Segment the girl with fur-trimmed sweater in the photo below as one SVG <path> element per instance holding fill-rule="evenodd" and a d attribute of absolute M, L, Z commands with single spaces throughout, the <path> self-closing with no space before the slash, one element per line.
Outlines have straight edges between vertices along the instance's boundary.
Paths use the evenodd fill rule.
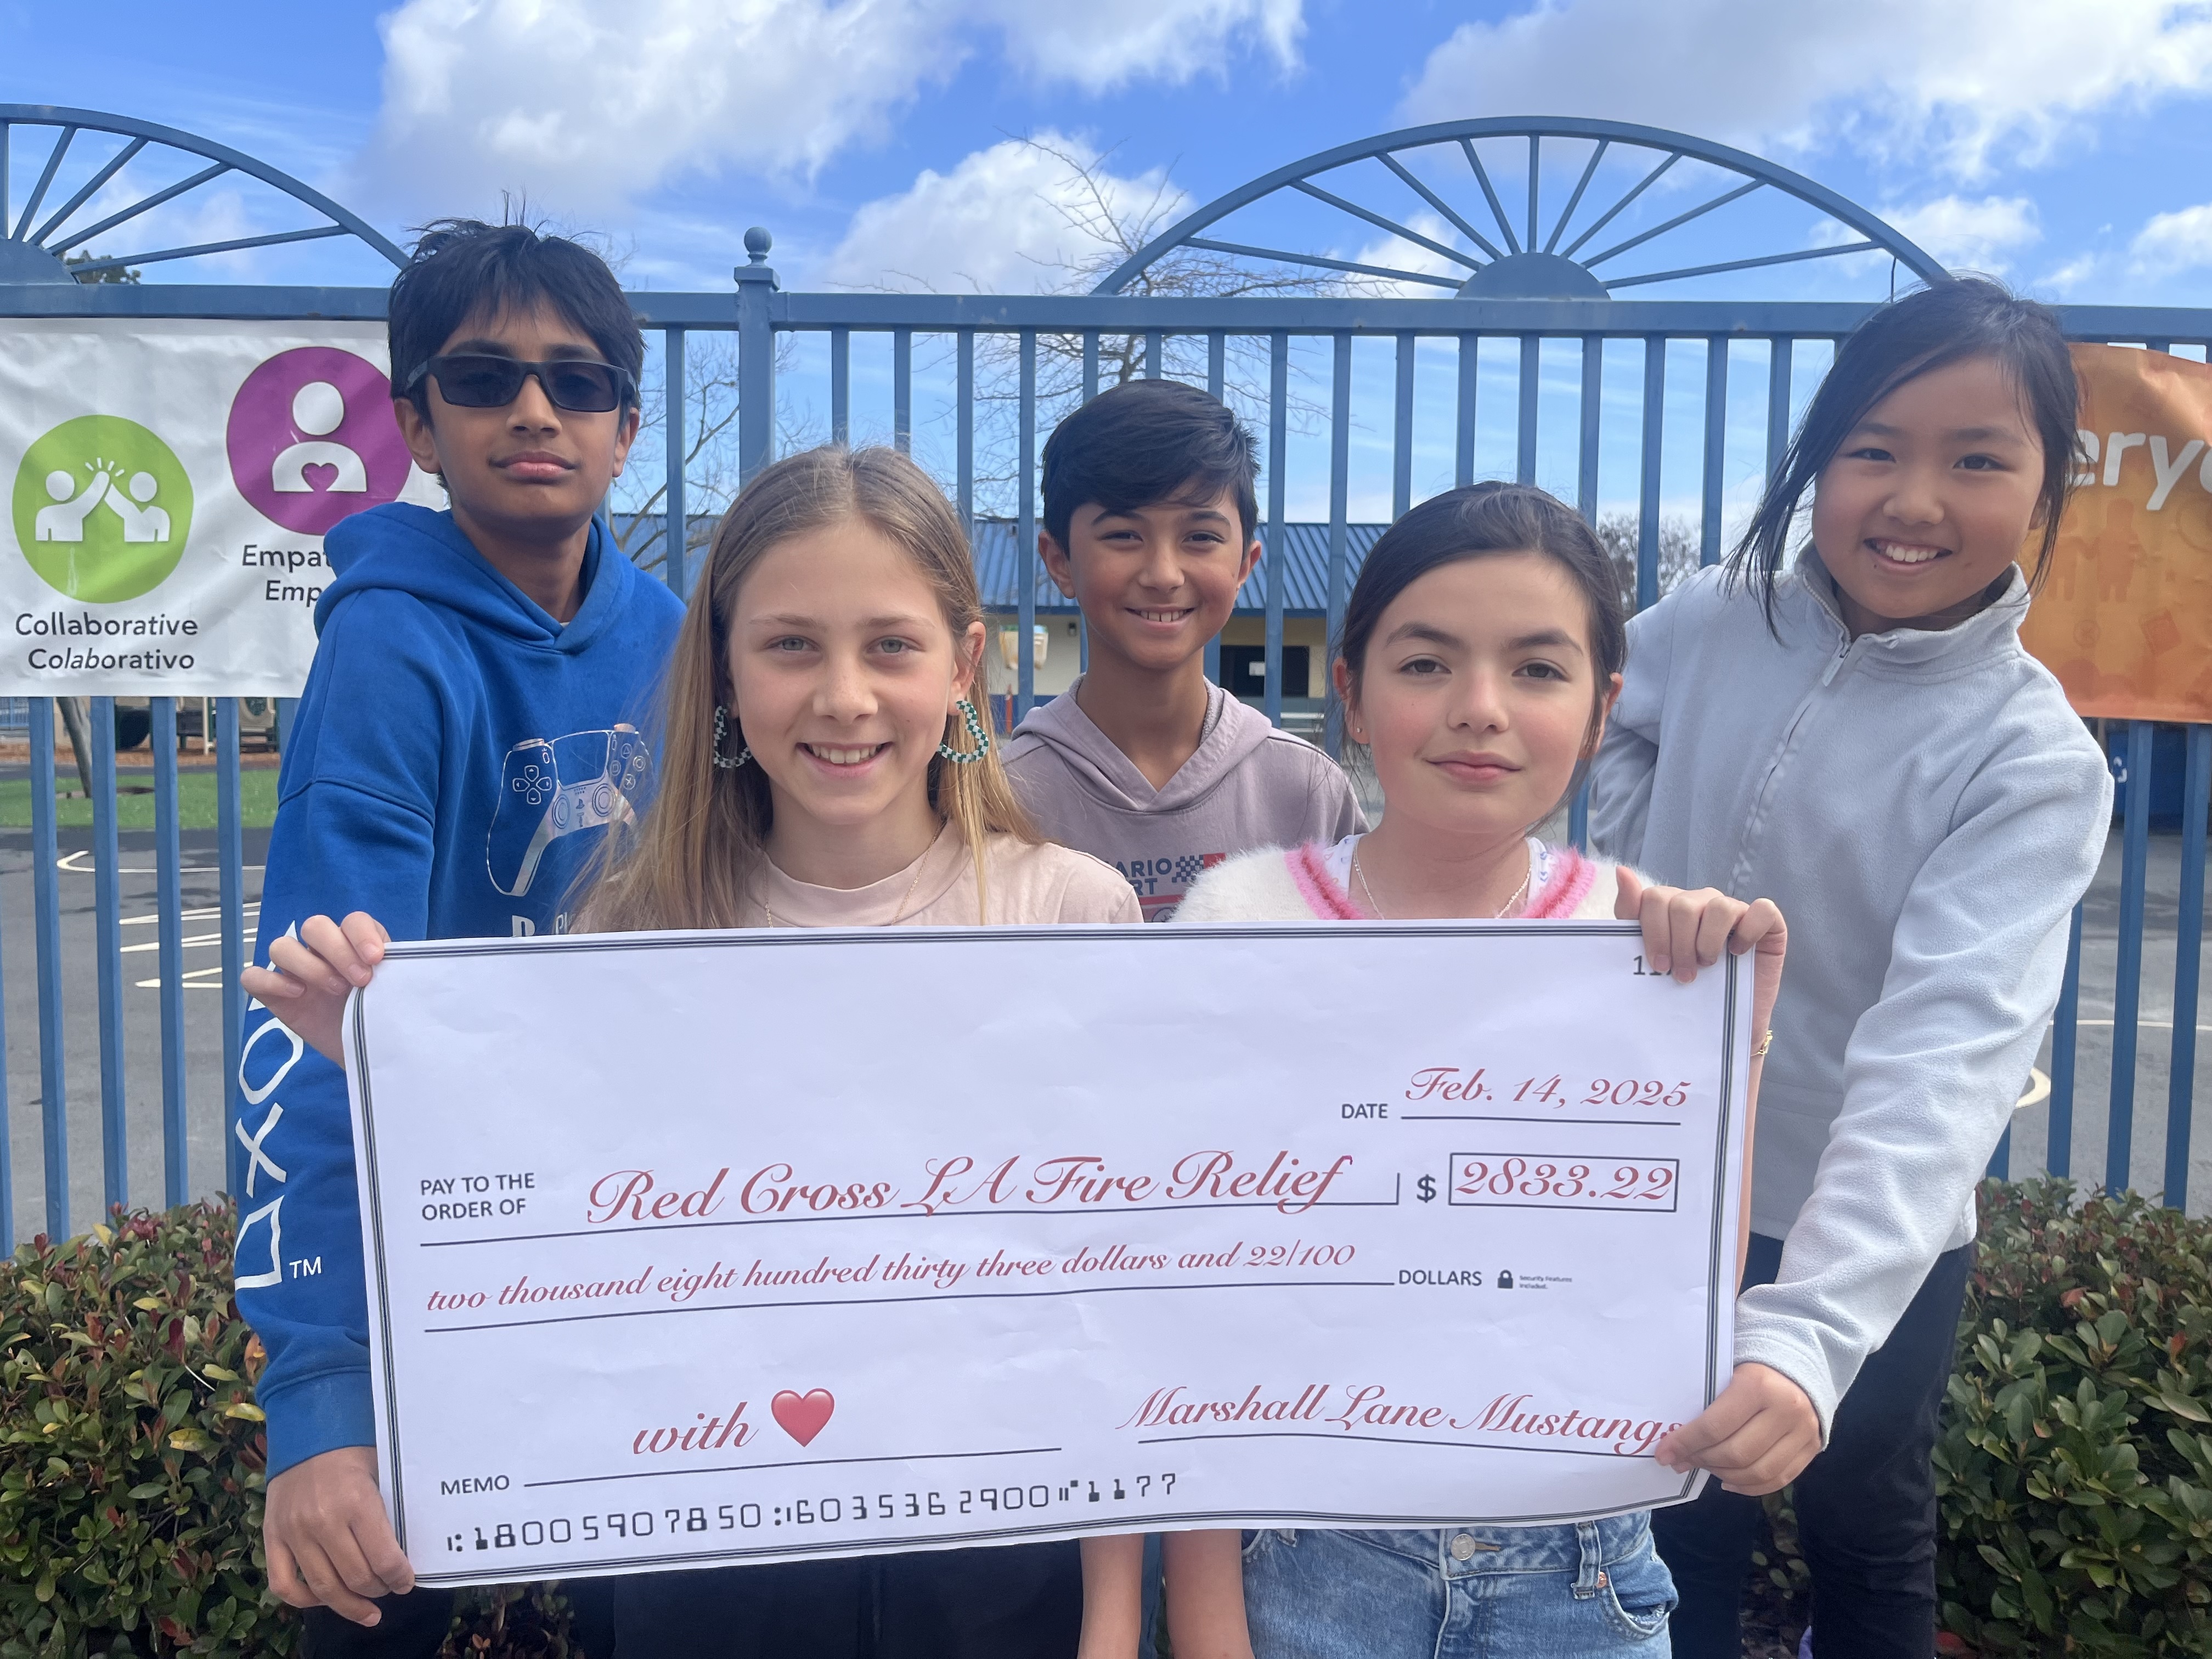
<path fill-rule="evenodd" d="M 1352 592 L 1332 672 L 1352 741 L 1365 746 L 1387 805 L 1378 828 L 1334 843 L 1250 852 L 1209 871 L 1186 896 L 1176 922 L 1508 917 L 1641 921 L 1648 963 L 1686 981 L 1728 952 L 1755 951 L 1753 1030 L 1764 1034 L 1780 977 L 1785 934 L 1775 905 L 1645 884 L 1636 872 L 1529 836 L 1564 798 L 1599 744 L 1620 679 L 1626 636 L 1615 576 L 1601 548 L 1581 517 L 1542 490 L 1491 483 L 1451 491 L 1412 509 L 1376 542 Z M 1169 1565 L 1167 1608 L 1178 1659 L 1227 1659 L 1248 1650 L 1261 1659 L 1470 1659 L 1476 1654 L 1665 1655 L 1674 1590 L 1643 1512 L 1578 1524 L 1510 1528 L 1474 1522 L 1443 1530 L 1261 1531 L 1243 1549 L 1240 1587 L 1235 1533 L 1187 1534 Z M 1104 1550 L 1087 1554 L 1086 1658 L 1111 1650 L 1103 1635 Z M 1679 1438 L 1711 1417 L 1711 1411 L 1656 1449 L 1661 1462 L 1683 1468 Z"/>

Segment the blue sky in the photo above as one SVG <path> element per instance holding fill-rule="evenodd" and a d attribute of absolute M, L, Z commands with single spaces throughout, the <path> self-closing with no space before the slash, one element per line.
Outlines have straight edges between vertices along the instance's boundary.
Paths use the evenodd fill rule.
<path fill-rule="evenodd" d="M 324 189 L 392 234 L 438 213 L 498 214 L 504 191 L 562 225 L 605 235 L 634 288 L 722 288 L 750 223 L 771 227 L 784 285 L 1030 289 L 1068 283 L 1100 251 L 1070 218 L 1072 157 L 1121 213 L 1197 204 L 1304 154 L 1414 122 L 1477 115 L 1586 113 L 1670 125 L 1770 155 L 1891 219 L 1948 263 L 1992 270 L 2050 300 L 2202 304 L 2212 250 L 2212 6 L 2142 0 L 1864 0 L 1849 8 L 1745 0 L 1087 0 L 1079 8 L 1015 0 L 408 0 L 395 8 L 231 0 L 209 9 L 115 0 L 88 33 L 78 9 L 46 0 L 0 0 L 0 100 L 89 106 L 158 120 L 233 144 Z M 328 243 L 146 270 L 147 279 L 374 282 L 378 264 L 345 244 Z M 1275 210 L 1261 222 L 1281 246 L 1433 270 L 1439 261 L 1326 213 Z M 278 207 L 249 190 L 185 198 L 154 228 L 188 241 L 218 240 L 285 223 Z M 1859 258 L 1786 266 L 1735 279 L 1729 291 L 1783 296 L 1877 293 L 1888 264 Z M 1689 231 L 1674 263 L 1738 252 L 1730 236 L 1820 237 L 1771 209 L 1766 228 Z M 25 134 L 13 154 L 11 200 L 20 204 L 44 154 Z M 1673 180 L 1652 204 L 1668 213 L 1702 197 Z M 1425 437 L 1422 488 L 1449 458 Z M 1370 512 L 1378 488 L 1367 453 L 1357 492 Z"/>
<path fill-rule="evenodd" d="M 884 281 L 958 285 L 963 273 L 1039 285 L 1037 216 L 1018 210 L 1037 179 L 987 158 L 1010 138 L 1044 133 L 1128 180 L 1158 173 L 1197 202 L 1304 154 L 1420 118 L 1538 112 L 1602 113 L 1670 125 L 1758 149 L 1896 219 L 1949 258 L 1990 266 L 2051 298 L 2194 303 L 2212 264 L 2212 26 L 2204 7 L 2131 0 L 1882 0 L 1844 9 L 1744 0 L 1555 0 L 1549 6 L 1331 0 L 1093 0 L 1079 9 L 1000 0 L 411 0 L 398 8 L 231 0 L 211 9 L 112 3 L 92 36 L 72 6 L 0 0 L 0 98 L 121 110 L 224 140 L 324 187 L 391 232 L 437 211 L 496 211 L 503 186 L 561 221 L 612 236 L 639 285 L 695 288 L 723 282 L 746 223 L 772 226 L 787 281 Z M 966 232 L 841 246 L 867 204 L 896 204 L 927 170 L 1003 199 L 1000 219 L 959 219 Z M 323 249 L 278 257 L 301 273 L 346 275 L 344 256 Z"/>

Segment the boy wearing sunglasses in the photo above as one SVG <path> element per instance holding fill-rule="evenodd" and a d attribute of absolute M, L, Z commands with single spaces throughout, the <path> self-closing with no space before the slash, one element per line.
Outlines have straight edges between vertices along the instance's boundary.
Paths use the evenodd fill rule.
<path fill-rule="evenodd" d="M 607 829 L 637 812 L 651 788 L 653 758 L 639 727 L 684 610 L 663 581 L 637 570 L 594 518 L 637 433 L 643 341 L 612 272 L 589 250 L 524 227 L 451 220 L 430 228 L 392 286 L 388 315 L 395 415 L 417 465 L 445 484 L 447 512 L 396 502 L 347 518 L 328 533 L 325 553 L 338 574 L 316 605 L 319 646 L 287 744 L 267 860 L 257 952 L 307 916 L 368 911 L 403 939 L 558 932 L 566 893 Z M 367 1335 L 368 1311 L 346 1084 L 339 1069 L 302 1047 L 256 1002 L 248 1013 L 240 1080 L 248 1146 L 235 1279 L 239 1304 L 269 1355 L 256 1390 L 267 1419 L 266 1557 L 272 1589 L 307 1613 L 308 1653 L 431 1656 L 444 1641 L 452 1593 L 416 1591 L 377 1493 Z"/>

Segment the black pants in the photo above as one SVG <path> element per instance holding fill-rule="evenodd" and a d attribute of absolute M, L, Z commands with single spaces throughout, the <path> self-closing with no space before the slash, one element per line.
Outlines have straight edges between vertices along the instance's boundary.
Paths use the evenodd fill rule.
<path fill-rule="evenodd" d="M 362 1627 L 322 1607 L 306 1610 L 301 1659 L 435 1659 L 449 1632 L 454 1613 L 455 1593 L 448 1589 L 421 1588 L 406 1595 L 377 1599 L 381 1618 L 377 1626 Z M 571 1606 L 571 1641 L 586 1659 L 606 1659 L 613 1650 L 611 1579 L 596 1578 L 564 1581 L 560 1588 Z"/>
<path fill-rule="evenodd" d="M 1081 1626 L 1081 1581 L 1078 1545 L 1065 1543 L 945 1551 L 637 1576 L 614 1580 L 615 1659 L 659 1659 L 679 1653 L 688 1659 L 1073 1659 Z"/>
<path fill-rule="evenodd" d="M 1937 1618 L 1935 1564 L 1937 1524 L 1932 1456 L 1973 1247 L 1969 1244 L 1940 1256 L 1887 1341 L 1868 1359 L 1835 1413 L 1828 1445 L 1797 1478 L 1793 1490 L 1801 1547 L 1811 1571 L 1813 1640 L 1816 1659 L 1927 1659 L 1935 1653 Z M 1681 1598 L 1669 1626 L 1675 1659 L 1740 1659 L 1740 1607 L 1759 1518 L 1759 1500 L 1726 1492 L 1714 1480 L 1696 1502 L 1654 1512 L 1653 1534 Z M 1746 1287 L 1773 1281 L 1780 1264 L 1782 1241 L 1754 1234 L 1742 1282 Z"/>
<path fill-rule="evenodd" d="M 303 1659 L 434 1659 L 447 1638 L 454 1613 L 454 1593 L 452 1589 L 420 1588 L 406 1595 L 377 1598 L 380 1621 L 374 1626 L 361 1626 L 324 1607 L 307 1609 L 303 1616 Z"/>

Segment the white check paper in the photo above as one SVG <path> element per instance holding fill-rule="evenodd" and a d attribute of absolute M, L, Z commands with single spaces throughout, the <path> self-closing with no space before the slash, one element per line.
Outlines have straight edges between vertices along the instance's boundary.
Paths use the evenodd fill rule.
<path fill-rule="evenodd" d="M 1687 988 L 1645 972 L 1632 927 L 1557 922 L 656 934 L 399 945 L 347 1018 L 383 1488 L 401 1541 L 425 1583 L 455 1584 L 1199 1527 L 1357 1527 L 1553 1522 L 1683 1500 L 1697 1486 L 1651 1459 L 1657 1437 L 1705 1407 L 1729 1374 L 1751 984 L 1732 959 Z"/>

